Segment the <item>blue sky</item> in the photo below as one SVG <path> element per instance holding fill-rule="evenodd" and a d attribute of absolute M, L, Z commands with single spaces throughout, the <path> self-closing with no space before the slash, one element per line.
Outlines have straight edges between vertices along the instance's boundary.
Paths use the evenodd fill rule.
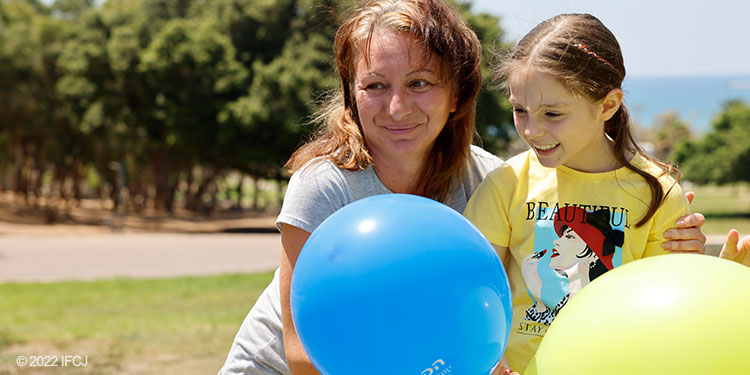
<path fill-rule="evenodd" d="M 507 0 L 473 0 L 473 10 L 486 12 L 500 17 L 508 40 L 516 41 L 541 21 L 560 13 L 584 12 L 594 14 L 613 32 L 620 42 L 629 76 L 635 77 L 720 75 L 735 75 L 750 76 L 750 0 L 712 0 L 708 1 L 672 0 Z"/>

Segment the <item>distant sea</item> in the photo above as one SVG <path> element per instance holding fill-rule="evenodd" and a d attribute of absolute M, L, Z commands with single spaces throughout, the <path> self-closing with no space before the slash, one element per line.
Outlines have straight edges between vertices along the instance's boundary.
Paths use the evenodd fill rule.
<path fill-rule="evenodd" d="M 707 133 L 711 128 L 712 119 L 720 112 L 724 103 L 730 100 L 735 99 L 750 104 L 750 75 L 744 76 L 705 76 L 683 77 L 641 77 L 627 78 L 623 84 L 623 89 L 625 93 L 625 100 L 633 120 L 642 128 L 648 129 L 658 123 L 658 117 L 662 114 L 670 112 L 676 112 L 681 120 L 689 124 L 695 133 Z"/>

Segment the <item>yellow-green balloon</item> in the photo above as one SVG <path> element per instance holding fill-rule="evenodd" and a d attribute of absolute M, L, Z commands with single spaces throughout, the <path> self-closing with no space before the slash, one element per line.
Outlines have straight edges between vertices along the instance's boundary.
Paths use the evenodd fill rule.
<path fill-rule="evenodd" d="M 618 267 L 596 279 L 568 302 L 551 325 L 524 375 L 578 375 L 625 374 L 632 375 L 659 374 L 699 375 L 716 374 L 750 374 L 750 363 L 747 358 L 750 351 L 750 268 L 733 262 L 705 255 L 677 254 L 643 259 Z"/>

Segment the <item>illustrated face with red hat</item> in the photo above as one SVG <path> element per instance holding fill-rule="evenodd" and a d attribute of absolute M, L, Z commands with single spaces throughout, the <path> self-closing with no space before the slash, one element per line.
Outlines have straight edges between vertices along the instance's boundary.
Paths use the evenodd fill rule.
<path fill-rule="evenodd" d="M 564 226 L 559 238 L 553 242 L 554 246 L 552 255 L 551 256 L 550 267 L 561 271 L 569 268 L 582 261 L 591 262 L 596 262 L 596 256 L 590 249 L 586 243 L 573 229 L 568 226 Z"/>
<path fill-rule="evenodd" d="M 614 245 L 622 246 L 622 240 L 613 239 L 611 235 L 614 231 L 609 223 L 610 216 L 608 211 L 604 210 L 592 212 L 587 212 L 579 207 L 566 206 L 560 210 L 554 221 L 554 228 L 559 238 L 553 242 L 554 248 L 551 256 L 550 267 L 559 270 L 565 270 L 582 263 L 593 269 L 599 261 L 604 268 L 600 271 L 604 272 L 613 268 L 612 259 L 614 252 Z"/>
<path fill-rule="evenodd" d="M 526 311 L 526 320 L 549 325 L 559 311 L 567 301 L 595 278 L 621 264 L 621 257 L 624 238 L 624 231 L 616 227 L 622 225 L 622 216 L 605 209 L 601 209 L 589 212 L 580 207 L 567 205 L 553 212 L 553 221 L 541 220 L 536 223 L 534 251 L 523 260 L 522 272 L 529 294 L 533 300 L 533 306 Z M 619 223 L 613 226 L 613 217 L 618 219 Z"/>

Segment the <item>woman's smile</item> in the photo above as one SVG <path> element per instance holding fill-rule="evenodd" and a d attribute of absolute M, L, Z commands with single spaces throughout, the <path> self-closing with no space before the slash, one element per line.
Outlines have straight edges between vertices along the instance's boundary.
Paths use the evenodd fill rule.
<path fill-rule="evenodd" d="M 407 135 L 416 129 L 422 124 L 418 123 L 413 123 L 411 124 L 387 125 L 383 126 L 386 130 L 394 135 Z"/>

